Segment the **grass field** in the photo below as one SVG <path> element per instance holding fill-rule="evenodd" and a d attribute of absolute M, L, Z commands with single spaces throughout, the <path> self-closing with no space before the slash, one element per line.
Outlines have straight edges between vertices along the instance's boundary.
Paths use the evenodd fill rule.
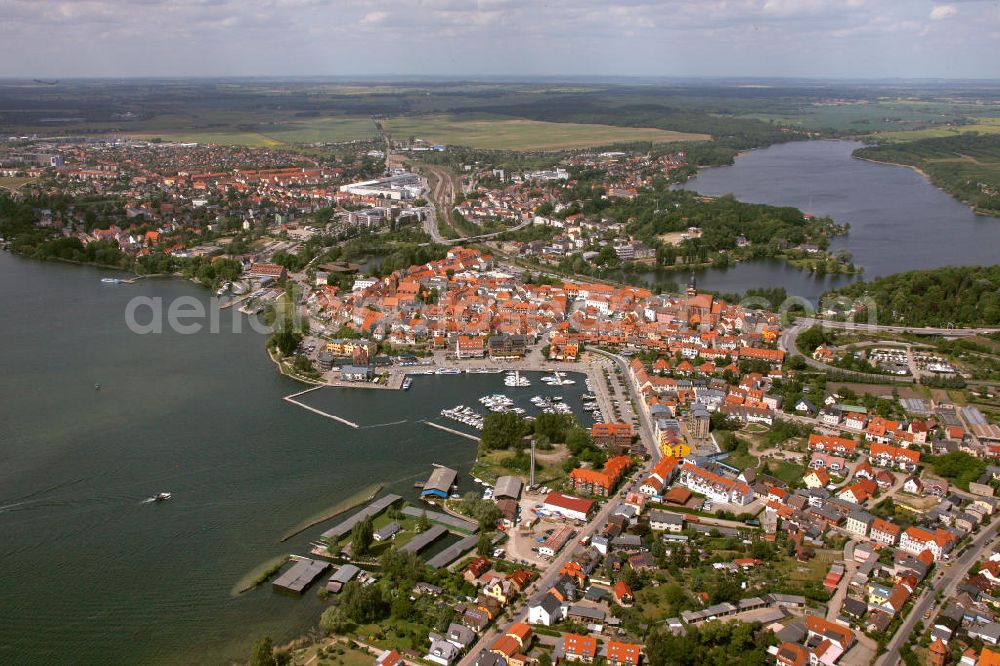
<path fill-rule="evenodd" d="M 459 145 L 485 149 L 536 150 L 559 150 L 637 141 L 668 142 L 709 140 L 709 135 L 678 132 L 648 128 L 632 128 L 593 124 L 559 123 L 503 118 L 479 118 L 471 119 L 446 116 L 424 116 L 392 119 L 386 122 L 387 128 L 397 139 L 412 136 L 434 144 Z"/>
<path fill-rule="evenodd" d="M 28 177 L 10 176 L 12 177 L 0 177 L 0 188 L 6 189 L 12 191 L 14 191 L 27 184 L 36 181 L 36 178 Z"/>

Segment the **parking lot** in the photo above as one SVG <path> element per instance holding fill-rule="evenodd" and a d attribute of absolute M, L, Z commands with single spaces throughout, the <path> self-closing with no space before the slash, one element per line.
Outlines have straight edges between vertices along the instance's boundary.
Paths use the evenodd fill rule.
<path fill-rule="evenodd" d="M 508 540 L 505 545 L 505 558 L 513 562 L 530 564 L 545 567 L 552 558 L 539 554 L 538 549 L 556 530 L 565 525 L 575 526 L 574 522 L 557 516 L 540 516 L 535 513 L 540 508 L 550 488 L 538 488 L 533 492 L 525 491 L 520 501 L 520 522 L 517 526 L 508 530 Z M 572 547 L 576 540 L 570 538 L 565 547 Z"/>

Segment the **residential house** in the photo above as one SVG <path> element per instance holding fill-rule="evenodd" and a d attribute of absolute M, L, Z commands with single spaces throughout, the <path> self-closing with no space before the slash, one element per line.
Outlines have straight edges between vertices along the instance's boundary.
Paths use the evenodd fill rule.
<path fill-rule="evenodd" d="M 658 531 L 665 531 L 677 533 L 683 531 L 684 521 L 683 515 L 671 513 L 663 511 L 651 511 L 649 515 L 649 524 L 651 529 Z"/>
<path fill-rule="evenodd" d="M 549 592 L 539 599 L 529 604 L 529 623 L 550 626 L 565 618 L 565 609 L 559 599 Z"/>
<path fill-rule="evenodd" d="M 638 644 L 609 640 L 606 646 L 605 655 L 607 662 L 614 666 L 637 666 L 641 658 L 641 649 Z"/>
<path fill-rule="evenodd" d="M 941 560 L 952 548 L 957 540 L 954 534 L 939 528 L 933 533 L 918 527 L 912 526 L 902 532 L 899 543 L 899 549 L 917 555 L 926 550 L 930 551 L 935 561 Z"/>
<path fill-rule="evenodd" d="M 563 638 L 563 651 L 566 661 L 573 661 L 592 662 L 597 655 L 597 638 L 575 634 L 566 634 Z"/>
<path fill-rule="evenodd" d="M 889 521 L 879 518 L 875 518 L 872 522 L 869 536 L 872 540 L 887 546 L 895 546 L 902 531 L 901 527 Z"/>
<path fill-rule="evenodd" d="M 428 654 L 424 656 L 424 659 L 445 666 L 450 666 L 459 655 L 459 649 L 451 643 L 442 639 L 437 639 L 432 641 Z"/>

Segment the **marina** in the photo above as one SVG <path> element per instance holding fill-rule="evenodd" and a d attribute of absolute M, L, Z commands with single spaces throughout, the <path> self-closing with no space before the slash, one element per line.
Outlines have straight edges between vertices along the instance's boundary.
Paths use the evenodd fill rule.
<path fill-rule="evenodd" d="M 504 380 L 505 385 L 511 387 L 526 387 L 531 385 L 530 381 L 526 376 L 521 375 L 520 371 L 516 370 L 515 371 L 506 373 Z"/>
<path fill-rule="evenodd" d="M 444 417 L 470 426 L 478 430 L 482 430 L 484 423 L 484 417 L 480 414 L 472 409 L 463 405 L 459 405 L 450 409 L 441 410 L 440 414 Z"/>
<path fill-rule="evenodd" d="M 499 393 L 481 397 L 478 401 L 485 406 L 492 412 L 504 413 L 509 412 L 513 412 L 519 414 L 525 414 L 525 409 L 516 407 L 514 401 L 507 395 Z"/>

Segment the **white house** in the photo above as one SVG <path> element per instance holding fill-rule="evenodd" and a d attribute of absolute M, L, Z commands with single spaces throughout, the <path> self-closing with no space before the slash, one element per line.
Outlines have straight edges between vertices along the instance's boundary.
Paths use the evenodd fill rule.
<path fill-rule="evenodd" d="M 661 511 L 652 511 L 649 515 L 649 520 L 650 528 L 656 531 L 665 531 L 678 533 L 683 530 L 684 517 L 682 515 Z"/>
<path fill-rule="evenodd" d="M 566 610 L 558 599 L 552 594 L 547 594 L 539 600 L 529 604 L 529 623 L 550 626 L 565 618 L 565 614 Z"/>

